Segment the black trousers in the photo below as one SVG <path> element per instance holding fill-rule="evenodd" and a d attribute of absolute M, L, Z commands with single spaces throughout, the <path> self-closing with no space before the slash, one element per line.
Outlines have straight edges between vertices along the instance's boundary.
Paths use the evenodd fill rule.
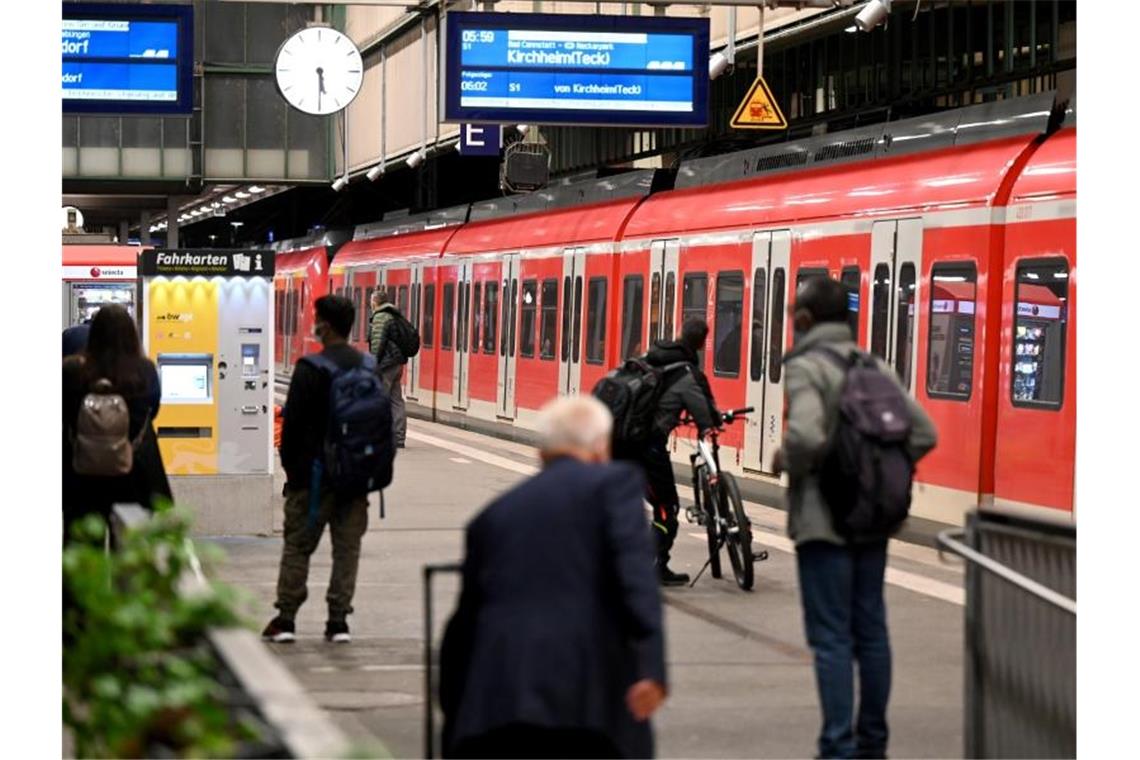
<path fill-rule="evenodd" d="M 458 758 L 612 758 L 621 757 L 618 749 L 608 737 L 598 732 L 585 729 L 544 727 L 518 723 L 501 727 L 484 734 L 461 741 L 447 756 Z"/>
<path fill-rule="evenodd" d="M 644 471 L 647 481 L 646 499 L 653 509 L 652 529 L 659 567 L 664 567 L 668 562 L 678 529 L 679 500 L 673 468 L 668 449 L 668 438 L 664 436 L 655 436 L 637 450 L 615 450 L 614 458 L 636 462 Z"/>

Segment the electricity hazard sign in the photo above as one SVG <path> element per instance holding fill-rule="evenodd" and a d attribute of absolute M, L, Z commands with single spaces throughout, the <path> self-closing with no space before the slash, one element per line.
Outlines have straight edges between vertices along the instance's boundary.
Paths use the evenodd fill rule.
<path fill-rule="evenodd" d="M 738 108 L 731 122 L 731 127 L 742 129 L 783 129 L 787 128 L 787 122 L 762 76 L 758 76 Z"/>

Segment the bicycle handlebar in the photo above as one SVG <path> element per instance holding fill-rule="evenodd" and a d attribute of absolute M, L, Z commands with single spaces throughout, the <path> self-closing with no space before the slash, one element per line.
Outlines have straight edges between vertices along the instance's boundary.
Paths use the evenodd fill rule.
<path fill-rule="evenodd" d="M 742 407 L 744 408 L 733 409 L 722 412 L 719 416 L 720 421 L 724 424 L 732 424 L 738 417 L 742 417 L 755 411 L 754 407 Z M 693 424 L 693 419 L 687 413 L 681 416 L 680 424 Z"/>

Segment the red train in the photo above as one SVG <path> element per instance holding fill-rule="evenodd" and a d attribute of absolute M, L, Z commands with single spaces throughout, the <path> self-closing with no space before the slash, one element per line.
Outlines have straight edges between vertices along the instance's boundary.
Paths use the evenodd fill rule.
<path fill-rule="evenodd" d="M 723 437 L 722 459 L 746 477 L 776 483 L 768 474 L 783 426 L 782 357 L 794 338 L 787 310 L 799 280 L 824 271 L 854 286 L 849 319 L 862 344 L 889 362 L 940 427 L 941 444 L 919 467 L 914 514 L 958 524 L 966 510 L 980 505 L 1073 519 L 1076 397 L 1076 114 L 1047 95 L 994 103 L 683 163 L 675 173 L 643 171 L 357 228 L 351 242 L 311 241 L 278 258 L 278 371 L 286 376 L 297 356 L 314 349 L 311 299 L 331 290 L 352 297 L 361 314 L 352 340 L 364 348 L 368 298 L 375 287 L 387 287 L 421 330 L 423 347 L 404 376 L 410 408 L 439 420 L 501 432 L 532 427 L 536 410 L 555 394 L 585 392 L 623 357 L 641 352 L 653 339 L 673 335 L 688 316 L 703 316 L 713 328 L 702 360 L 721 408 L 751 405 L 758 413 Z"/>

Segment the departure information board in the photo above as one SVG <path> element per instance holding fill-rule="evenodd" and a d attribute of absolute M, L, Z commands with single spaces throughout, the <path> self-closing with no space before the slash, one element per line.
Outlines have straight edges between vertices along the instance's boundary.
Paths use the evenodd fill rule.
<path fill-rule="evenodd" d="M 69 3 L 64 5 L 62 24 L 62 95 L 64 110 L 71 112 L 167 113 L 187 113 L 191 110 L 192 38 L 192 7 L 184 5 L 102 5 Z"/>
<path fill-rule="evenodd" d="M 447 13 L 446 83 L 444 108 L 446 121 L 468 122 L 701 127 L 707 124 L 709 26 L 707 19 L 623 16 L 474 13 Z"/>

